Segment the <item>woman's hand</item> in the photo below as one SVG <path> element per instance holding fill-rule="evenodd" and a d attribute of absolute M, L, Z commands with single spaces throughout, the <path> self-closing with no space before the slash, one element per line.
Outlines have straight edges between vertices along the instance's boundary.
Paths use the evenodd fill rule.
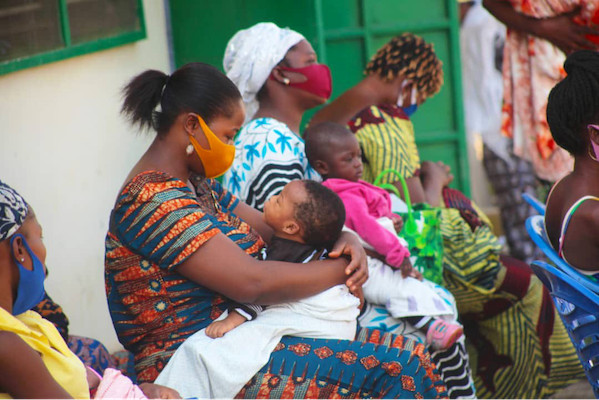
<path fill-rule="evenodd" d="M 423 181 L 433 182 L 437 184 L 442 187 L 447 186 L 453 181 L 454 177 L 449 166 L 445 164 L 441 161 L 436 162 L 428 161 L 423 161 L 421 165 L 421 178 Z"/>
<path fill-rule="evenodd" d="M 586 38 L 585 35 L 599 35 L 599 31 L 590 27 L 576 24 L 572 19 L 580 13 L 579 8 L 571 12 L 559 15 L 555 17 L 540 19 L 533 26 L 533 31 L 535 35 L 550 42 L 561 50 L 566 54 L 579 50 L 588 49 L 596 49 L 598 46 Z"/>
<path fill-rule="evenodd" d="M 584 35 L 599 35 L 599 31 L 589 27 L 576 24 L 573 19 L 580 15 L 580 8 L 576 8 L 570 12 L 552 17 L 540 19 L 528 16 L 516 11 L 511 4 L 512 3 L 502 0 L 483 0 L 484 7 L 495 17 L 509 28 L 528 34 L 533 35 L 548 41 L 567 54 L 573 51 L 583 49 L 595 49 L 598 47 L 587 39 Z"/>
<path fill-rule="evenodd" d="M 338 239 L 329 255 L 332 258 L 336 258 L 342 255 L 350 256 L 351 260 L 345 270 L 346 275 L 349 275 L 346 284 L 352 293 L 353 293 L 367 281 L 368 277 L 368 267 L 366 253 L 359 240 L 356 235 L 348 232 L 342 232 L 340 238 Z"/>
<path fill-rule="evenodd" d="M 181 399 L 180 394 L 176 390 L 160 385 L 149 383 L 140 383 L 139 387 L 148 399 Z"/>

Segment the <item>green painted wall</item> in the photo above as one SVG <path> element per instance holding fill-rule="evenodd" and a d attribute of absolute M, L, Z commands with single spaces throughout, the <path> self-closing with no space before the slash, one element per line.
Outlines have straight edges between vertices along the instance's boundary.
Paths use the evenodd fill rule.
<path fill-rule="evenodd" d="M 321 60 L 330 66 L 333 77 L 333 98 L 361 79 L 363 69 L 371 55 L 393 36 L 408 31 L 414 32 L 434 44 L 436 52 L 443 63 L 445 83 L 440 93 L 425 103 L 413 117 L 417 142 L 423 160 L 442 160 L 452 167 L 455 178 L 453 186 L 469 194 L 468 167 L 463 118 L 460 67 L 459 60 L 459 30 L 456 0 L 420 0 L 416 2 L 408 0 L 224 0 L 218 1 L 170 0 L 171 16 L 175 62 L 177 67 L 191 61 L 203 61 L 222 68 L 222 58 L 227 42 L 236 31 L 262 21 L 271 21 L 281 26 L 287 26 L 302 33 L 314 46 Z M 306 120 L 311 116 L 312 112 L 307 114 Z"/>

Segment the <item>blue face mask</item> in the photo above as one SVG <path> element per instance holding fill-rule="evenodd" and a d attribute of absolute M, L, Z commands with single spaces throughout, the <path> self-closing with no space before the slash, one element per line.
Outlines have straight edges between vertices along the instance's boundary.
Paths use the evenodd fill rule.
<path fill-rule="evenodd" d="M 403 112 L 409 117 L 410 117 L 417 111 L 418 107 L 418 105 L 414 103 L 415 104 L 412 104 L 408 107 L 402 107 Z"/>
<path fill-rule="evenodd" d="M 12 315 L 17 315 L 21 314 L 29 310 L 38 304 L 43 299 L 45 291 L 44 286 L 45 274 L 43 264 L 36 255 L 32 252 L 23 235 L 19 234 L 15 234 L 11 239 L 11 250 L 13 242 L 17 237 L 21 238 L 26 249 L 32 260 L 33 268 L 31 271 L 25 268 L 13 254 L 19 269 L 19 281 L 16 298 L 13 305 Z"/>

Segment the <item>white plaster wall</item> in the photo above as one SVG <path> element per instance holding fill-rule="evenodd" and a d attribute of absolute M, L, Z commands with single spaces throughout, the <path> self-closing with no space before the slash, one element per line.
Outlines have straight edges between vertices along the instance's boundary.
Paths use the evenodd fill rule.
<path fill-rule="evenodd" d="M 18 190 L 34 208 L 44 231 L 44 239 L 47 249 L 47 265 L 50 271 L 45 287 L 52 298 L 63 307 L 70 320 L 70 333 L 99 339 L 112 351 L 120 348 L 108 312 L 103 279 L 104 240 L 111 208 L 124 178 L 151 141 L 150 135 L 138 134 L 119 114 L 121 100 L 120 89 L 134 75 L 150 68 L 168 72 L 169 67 L 164 4 L 162 0 L 144 0 L 144 7 L 147 38 L 131 44 L 0 76 L 0 178 Z"/>

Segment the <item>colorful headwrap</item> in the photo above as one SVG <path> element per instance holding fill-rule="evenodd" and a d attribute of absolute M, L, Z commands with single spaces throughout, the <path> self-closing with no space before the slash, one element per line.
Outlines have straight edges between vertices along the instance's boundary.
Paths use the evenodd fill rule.
<path fill-rule="evenodd" d="M 23 197 L 19 195 L 16 191 L 0 180 L 0 242 L 10 237 L 21 227 L 25 220 L 28 212 L 28 206 Z"/>
<path fill-rule="evenodd" d="M 287 28 L 280 28 L 273 23 L 259 23 L 249 28 L 238 31 L 231 39 L 226 48 L 223 63 L 224 69 L 227 75 L 239 89 L 246 107 L 246 122 L 252 119 L 259 107 L 256 96 L 268 78 L 272 70 L 285 56 L 289 49 L 304 39 L 302 35 Z"/>

